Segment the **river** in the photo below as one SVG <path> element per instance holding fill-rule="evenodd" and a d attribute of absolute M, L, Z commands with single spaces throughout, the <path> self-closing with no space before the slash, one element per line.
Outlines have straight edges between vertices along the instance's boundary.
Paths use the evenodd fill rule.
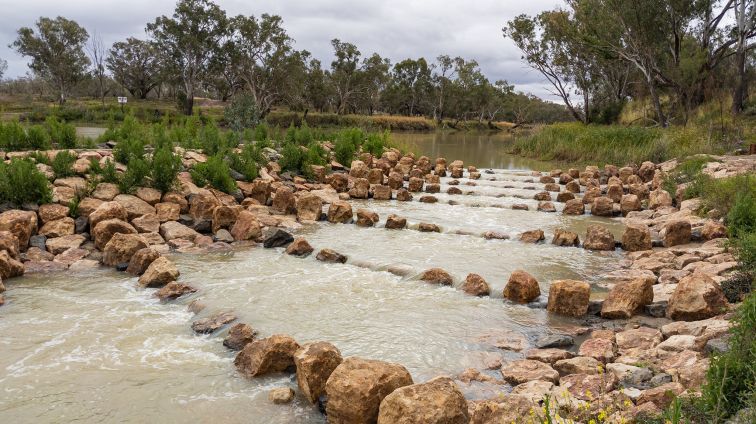
<path fill-rule="evenodd" d="M 297 230 L 317 249 L 328 247 L 350 256 L 347 264 L 323 264 L 312 256 L 302 259 L 282 254 L 282 250 L 257 247 L 223 254 L 171 255 L 182 273 L 181 280 L 199 288 L 199 293 L 165 305 L 153 298 L 154 289 L 136 289 L 136 278 L 106 269 L 28 276 L 7 281 L 6 304 L 0 310 L 0 422 L 131 422 L 322 423 L 325 418 L 299 395 L 289 405 L 274 405 L 266 399 L 269 389 L 286 385 L 297 389 L 292 375 L 277 375 L 251 380 L 239 376 L 233 365 L 233 353 L 221 346 L 222 334 L 195 336 L 189 326 L 195 318 L 185 306 L 195 298 L 208 306 L 199 316 L 230 309 L 264 336 L 286 332 L 301 342 L 324 340 L 334 343 L 345 357 L 355 355 L 405 364 L 416 382 L 474 367 L 481 369 L 491 356 L 516 357 L 514 353 L 495 348 L 488 340 L 492 334 L 515 332 L 531 342 L 543 333 L 563 331 L 578 324 L 572 320 L 550 316 L 544 309 L 508 303 L 500 295 L 511 271 L 524 268 L 540 281 L 544 300 L 550 280 L 572 278 L 596 282 L 601 274 L 615 267 L 619 253 L 593 253 L 580 248 L 556 247 L 548 244 L 556 228 L 570 228 L 583 235 L 588 222 L 606 223 L 616 235 L 622 230 L 619 221 L 588 216 L 573 217 L 535 211 L 532 186 L 525 170 L 544 165 L 506 155 L 498 137 L 461 135 L 461 145 L 449 142 L 455 138 L 425 134 L 414 138 L 404 135 L 420 152 L 496 168 L 495 174 L 484 174 L 476 186 L 458 185 L 468 195 L 443 195 L 450 179 L 444 177 L 438 203 L 353 201 L 353 208 L 368 207 L 380 214 L 381 222 L 375 229 L 322 222 Z M 492 297 L 474 298 L 452 287 L 436 287 L 417 281 L 417 274 L 430 267 L 441 267 L 452 273 L 458 286 L 468 273 L 481 274 L 491 285 Z M 537 245 L 519 242 L 516 236 L 524 230 L 543 228 L 548 243 Z M 408 218 L 410 229 L 400 231 L 381 228 L 391 212 Z M 512 234 L 512 240 L 486 240 L 479 235 L 488 229 Z M 442 233 L 422 233 L 413 229 L 421 221 L 440 225 Z M 469 398 L 496 395 L 463 386 Z M 511 210 L 512 203 L 528 203 L 530 211 Z M 406 270 L 404 277 L 386 271 L 390 268 Z"/>

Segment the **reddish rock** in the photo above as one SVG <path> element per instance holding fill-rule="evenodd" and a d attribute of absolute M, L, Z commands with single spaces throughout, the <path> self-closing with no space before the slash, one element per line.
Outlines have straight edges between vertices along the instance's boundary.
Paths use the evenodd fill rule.
<path fill-rule="evenodd" d="M 638 278 L 615 285 L 610 291 L 607 297 L 602 304 L 601 315 L 603 318 L 616 319 L 627 319 L 642 311 L 646 305 L 653 303 L 653 281 L 643 278 Z"/>
<path fill-rule="evenodd" d="M 384 398 L 380 405 L 377 424 L 428 424 L 432 423 L 465 424 L 470 422 L 467 402 L 464 396 L 455 383 L 449 377 L 437 377 L 425 383 L 411 385 L 399 388 Z"/>
<path fill-rule="evenodd" d="M 646 225 L 629 223 L 626 226 L 623 232 L 622 239 L 622 248 L 627 251 L 631 252 L 638 251 L 650 250 L 652 247 L 651 237 L 649 229 Z"/>
<path fill-rule="evenodd" d="M 98 249 L 103 250 L 107 244 L 115 234 L 137 234 L 137 230 L 129 224 L 119 219 L 109 219 L 98 222 L 92 231 L 92 235 L 94 239 L 95 245 Z"/>
<path fill-rule="evenodd" d="M 483 277 L 477 274 L 471 273 L 466 278 L 461 286 L 461 290 L 468 294 L 475 296 L 488 296 L 490 293 L 490 288 L 488 284 Z"/>
<path fill-rule="evenodd" d="M 587 227 L 586 236 L 583 245 L 585 249 L 602 251 L 603 250 L 610 251 L 615 249 L 615 243 L 614 236 L 609 231 L 609 230 L 602 226 L 593 224 Z"/>
<path fill-rule="evenodd" d="M 526 272 L 521 270 L 516 270 L 511 274 L 503 292 L 504 297 L 516 303 L 527 303 L 534 300 L 540 296 L 540 288 L 537 281 L 533 276 Z"/>
<path fill-rule="evenodd" d="M 527 243 L 537 243 L 544 240 L 545 236 L 543 231 L 539 229 L 540 230 L 531 230 L 523 232 L 520 236 L 520 241 Z"/>
<path fill-rule="evenodd" d="M 453 284 L 453 279 L 449 273 L 444 270 L 440 268 L 432 268 L 423 272 L 420 276 L 420 280 L 428 283 L 442 285 L 449 285 L 449 286 Z"/>
<path fill-rule="evenodd" d="M 667 309 L 667 316 L 674 320 L 691 321 L 701 320 L 718 315 L 726 311 L 728 306 L 727 300 L 718 284 L 711 278 L 707 275 L 699 273 L 694 273 L 680 280 L 669 301 Z"/>
<path fill-rule="evenodd" d="M 130 259 L 126 272 L 127 272 L 133 275 L 142 275 L 153 261 L 160 257 L 160 253 L 156 249 L 148 247 L 137 251 Z"/>
<path fill-rule="evenodd" d="M 301 237 L 297 237 L 286 247 L 285 253 L 291 255 L 296 256 L 303 257 L 307 256 L 313 252 L 313 248 L 307 241 L 307 240 Z"/>
<path fill-rule="evenodd" d="M 689 243 L 691 238 L 691 223 L 687 220 L 684 219 L 680 220 L 669 221 L 664 227 L 664 233 L 663 242 L 665 247 L 669 247 Z"/>
<path fill-rule="evenodd" d="M 159 298 L 162 301 L 174 300 L 184 295 L 196 292 L 197 289 L 189 285 L 173 281 L 167 284 L 157 291 L 155 292 L 155 296 Z"/>
<path fill-rule="evenodd" d="M 37 214 L 30 211 L 10 210 L 0 214 L 0 231 L 7 231 L 13 234 L 18 239 L 20 251 L 25 251 L 29 244 L 29 240 L 32 235 L 36 234 L 37 230 Z"/>
<path fill-rule="evenodd" d="M 556 229 L 552 240 L 552 244 L 559 246 L 579 246 L 580 242 L 578 234 L 567 230 L 561 229 Z"/>
<path fill-rule="evenodd" d="M 388 229 L 404 229 L 407 224 L 406 219 L 393 214 L 392 214 L 387 217 L 385 228 Z"/>
<path fill-rule="evenodd" d="M 295 352 L 293 357 L 296 368 L 297 383 L 302 393 L 309 402 L 314 404 L 317 403 L 319 398 L 325 394 L 326 382 L 335 369 L 341 364 L 343 360 L 339 350 L 333 344 L 326 342 L 316 342 L 305 344 Z"/>
<path fill-rule="evenodd" d="M 223 341 L 223 345 L 232 350 L 241 350 L 248 344 L 256 339 L 257 333 L 249 324 L 239 323 L 231 327 L 227 335 Z"/>
<path fill-rule="evenodd" d="M 559 280 L 552 282 L 550 287 L 548 303 L 547 307 L 548 311 L 559 314 L 578 317 L 585 315 L 588 309 L 590 294 L 590 285 L 586 282 L 571 280 Z"/>
<path fill-rule="evenodd" d="M 358 209 L 356 212 L 357 219 L 356 221 L 356 225 L 362 227 L 372 227 L 378 222 L 379 218 L 378 214 L 373 211 L 366 209 Z"/>
<path fill-rule="evenodd" d="M 124 263 L 128 264 L 133 256 L 140 250 L 148 247 L 148 244 L 144 241 L 142 237 L 137 234 L 114 233 L 103 249 L 103 264 L 110 266 L 116 266 Z M 99 225 L 105 224 L 101 222 Z"/>
<path fill-rule="evenodd" d="M 180 274 L 177 268 L 171 261 L 164 257 L 160 257 L 151 262 L 151 263 L 139 279 L 138 282 L 142 287 L 161 287 L 178 278 Z"/>
<path fill-rule="evenodd" d="M 512 385 L 526 383 L 530 381 L 539 380 L 555 383 L 559 380 L 559 373 L 548 364 L 538 361 L 525 359 L 511 362 L 502 366 L 501 372 L 505 381 Z"/>
<path fill-rule="evenodd" d="M 352 221 L 353 217 L 352 207 L 349 202 L 339 200 L 331 203 L 328 210 L 328 221 L 332 223 L 348 223 Z"/>
<path fill-rule="evenodd" d="M 294 367 L 294 354 L 301 347 L 294 339 L 287 335 L 278 334 L 248 343 L 236 357 L 234 363 L 240 373 L 246 377 L 250 378 L 271 373 L 282 372 Z"/>
<path fill-rule="evenodd" d="M 262 230 L 261 225 L 255 214 L 246 210 L 240 211 L 236 221 L 230 229 L 230 233 L 235 241 L 242 241 L 259 239 L 262 235 Z"/>

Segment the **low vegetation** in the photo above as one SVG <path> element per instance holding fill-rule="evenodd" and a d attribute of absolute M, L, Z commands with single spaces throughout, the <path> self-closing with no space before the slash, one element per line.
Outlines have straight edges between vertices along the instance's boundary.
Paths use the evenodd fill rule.
<path fill-rule="evenodd" d="M 41 172 L 37 168 L 34 161 L 29 159 L 13 159 L 8 163 L 0 162 L 0 202 L 7 202 L 17 206 L 28 204 L 37 204 L 48 203 L 52 201 L 52 192 L 46 176 Z"/>
<path fill-rule="evenodd" d="M 72 148 L 77 147 L 78 142 L 75 127 L 53 117 L 49 117 L 43 125 L 33 125 L 26 127 L 22 125 L 17 121 L 12 121 L 5 123 L 0 122 L 0 150 L 9 151 L 44 150 L 52 148 L 54 143 L 57 148 Z"/>

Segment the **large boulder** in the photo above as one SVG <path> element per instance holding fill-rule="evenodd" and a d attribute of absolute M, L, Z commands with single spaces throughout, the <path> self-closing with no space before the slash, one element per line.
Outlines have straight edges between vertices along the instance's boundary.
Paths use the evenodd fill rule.
<path fill-rule="evenodd" d="M 536 279 L 530 274 L 522 270 L 516 270 L 511 274 L 507 283 L 503 291 L 503 296 L 512 301 L 518 303 L 527 303 L 534 300 L 540 296 L 540 288 Z"/>
<path fill-rule="evenodd" d="M 221 202 L 210 190 L 204 189 L 200 189 L 189 196 L 189 214 L 191 215 L 195 222 L 210 221 L 213 215 L 213 211 L 216 207 L 221 206 Z"/>
<path fill-rule="evenodd" d="M 139 233 L 157 233 L 160 228 L 160 222 L 158 218 L 156 213 L 149 213 L 133 219 L 131 223 Z"/>
<path fill-rule="evenodd" d="M 469 424 L 468 404 L 463 394 L 452 380 L 447 377 L 437 377 L 425 383 L 411 385 L 399 388 L 384 398 L 381 403 L 377 423 L 382 424 Z"/>
<path fill-rule="evenodd" d="M 151 213 L 155 213 L 155 208 L 151 205 L 138 197 L 126 194 L 119 194 L 114 199 L 115 202 L 119 203 L 123 206 L 127 213 L 129 220 Z"/>
<path fill-rule="evenodd" d="M 539 229 L 535 230 L 530 230 L 523 232 L 520 236 L 520 241 L 527 243 L 537 243 L 545 239 L 545 235 L 543 231 Z"/>
<path fill-rule="evenodd" d="M 234 363 L 238 371 L 243 375 L 250 378 L 271 373 L 283 372 L 295 366 L 294 355 L 300 346 L 294 339 L 287 335 L 277 334 L 264 339 L 254 341 L 246 345 L 236 357 Z"/>
<path fill-rule="evenodd" d="M 187 226 L 175 221 L 168 221 L 160 224 L 160 235 L 167 241 L 178 239 L 182 239 L 190 241 L 194 241 L 196 237 L 200 235 L 197 231 Z"/>
<path fill-rule="evenodd" d="M 667 316 L 674 320 L 691 321 L 701 320 L 718 315 L 726 311 L 728 303 L 719 285 L 710 276 L 700 273 L 694 273 L 680 280 L 669 301 L 667 308 Z"/>
<path fill-rule="evenodd" d="M 377 185 L 373 187 L 373 200 L 392 200 L 392 191 L 391 187 L 382 185 Z"/>
<path fill-rule="evenodd" d="M 346 262 L 348 258 L 344 255 L 337 252 L 331 249 L 326 248 L 319 251 L 316 258 L 319 261 L 330 263 L 342 263 L 342 264 Z"/>
<path fill-rule="evenodd" d="M 39 234 L 49 238 L 59 237 L 67 235 L 71 235 L 75 233 L 75 223 L 73 218 L 65 217 L 60 219 L 46 222 L 39 230 Z"/>
<path fill-rule="evenodd" d="M 578 234 L 574 232 L 562 229 L 556 229 L 553 236 L 552 240 L 552 244 L 559 246 L 574 246 L 576 247 L 580 245 L 580 240 Z"/>
<path fill-rule="evenodd" d="M 485 279 L 481 276 L 477 274 L 471 273 L 465 279 L 460 289 L 466 293 L 470 295 L 477 296 L 488 296 L 490 293 L 490 288 L 488 284 Z"/>
<path fill-rule="evenodd" d="M 612 216 L 613 212 L 613 201 L 608 197 L 600 196 L 602 197 L 597 197 L 593 200 L 591 210 L 591 214 L 595 216 Z"/>
<path fill-rule="evenodd" d="M 304 345 L 293 354 L 294 361 L 296 368 L 297 383 L 303 395 L 312 403 L 316 403 L 321 396 L 325 394 L 326 383 L 331 374 L 343 361 L 340 351 L 333 344 L 326 342 L 313 342 Z"/>
<path fill-rule="evenodd" d="M 301 222 L 306 221 L 319 221 L 322 213 L 323 200 L 318 196 L 308 192 L 300 195 L 296 200 L 296 210 L 297 220 Z"/>
<path fill-rule="evenodd" d="M 29 244 L 29 240 L 32 235 L 36 234 L 38 222 L 36 213 L 31 211 L 14 210 L 10 210 L 0 214 L 0 231 L 7 231 L 13 234 L 18 239 L 20 251 L 25 251 Z"/>
<path fill-rule="evenodd" d="M 227 336 L 223 339 L 223 345 L 232 350 L 241 350 L 248 344 L 255 340 L 257 333 L 249 324 L 241 323 L 237 323 L 229 329 Z"/>
<path fill-rule="evenodd" d="M 566 200 L 564 208 L 562 213 L 566 215 L 583 215 L 585 212 L 585 206 L 582 199 L 573 199 L 571 200 Z"/>
<path fill-rule="evenodd" d="M 602 304 L 601 315 L 603 318 L 616 319 L 626 319 L 643 310 L 645 306 L 652 303 L 654 295 L 653 288 L 653 281 L 646 278 L 637 278 L 632 280 L 617 284 L 610 291 L 607 297 Z"/>
<path fill-rule="evenodd" d="M 296 201 L 294 195 L 294 191 L 289 187 L 285 186 L 281 186 L 276 189 L 274 197 L 272 202 L 271 209 L 272 212 L 280 214 L 292 214 L 296 213 Z"/>
<path fill-rule="evenodd" d="M 378 214 L 371 210 L 361 208 L 356 211 L 357 220 L 356 221 L 356 225 L 362 227 L 372 227 L 378 222 L 379 218 Z"/>
<path fill-rule="evenodd" d="M 313 248 L 305 238 L 301 237 L 297 237 L 289 244 L 284 253 L 294 256 L 303 257 L 307 256 L 313 252 Z"/>
<path fill-rule="evenodd" d="M 352 208 L 349 202 L 345 201 L 338 200 L 331 203 L 328 210 L 327 218 L 329 222 L 334 223 L 348 223 L 352 221 L 353 215 Z"/>
<path fill-rule="evenodd" d="M 107 244 L 115 234 L 137 234 L 137 230 L 133 226 L 126 222 L 119 219 L 106 219 L 108 220 L 101 221 L 93 228 L 92 235 L 94 239 L 95 245 L 98 249 L 103 250 Z"/>
<path fill-rule="evenodd" d="M 19 259 L 19 242 L 17 237 L 12 233 L 8 231 L 0 231 L 0 250 L 6 250 L 10 256 L 15 259 Z"/>
<path fill-rule="evenodd" d="M 566 280 L 553 281 L 550 287 L 547 310 L 553 313 L 577 317 L 584 315 L 588 310 L 590 294 L 590 285 L 584 281 Z"/>
<path fill-rule="evenodd" d="M 502 366 L 501 373 L 505 381 L 512 385 L 516 385 L 536 380 L 548 381 L 554 383 L 558 382 L 559 377 L 559 373 L 548 364 L 534 360 L 524 359 L 508 363 Z"/>
<path fill-rule="evenodd" d="M 369 169 L 365 162 L 358 160 L 356 160 L 351 163 L 349 175 L 354 178 L 367 178 L 369 171 Z"/>
<path fill-rule="evenodd" d="M 443 269 L 439 268 L 432 268 L 423 272 L 420 276 L 420 280 L 428 283 L 442 285 L 447 285 L 449 286 L 453 284 L 453 279 L 451 275 Z"/>
<path fill-rule="evenodd" d="M 39 206 L 38 214 L 40 222 L 44 224 L 48 222 L 58 220 L 68 216 L 69 214 L 69 207 L 60 204 L 53 203 L 49 204 L 44 204 Z"/>
<path fill-rule="evenodd" d="M 394 214 L 390 214 L 387 218 L 385 225 L 385 229 L 404 229 L 407 224 L 406 218 L 400 217 Z"/>
<path fill-rule="evenodd" d="M 623 216 L 627 216 L 629 212 L 642 210 L 642 205 L 640 199 L 637 195 L 633 194 L 627 194 L 623 195 L 620 201 L 620 210 Z"/>
<path fill-rule="evenodd" d="M 627 251 L 631 252 L 649 250 L 652 248 L 651 234 L 649 229 L 645 224 L 632 223 L 628 223 L 623 231 L 622 240 L 622 248 Z"/>
<path fill-rule="evenodd" d="M 401 365 L 381 361 L 364 359 L 355 357 L 349 357 L 344 360 L 331 374 L 327 381 L 325 390 L 328 397 L 326 412 L 330 424 L 367 424 L 376 423 L 378 418 L 380 405 L 384 398 L 399 388 L 413 384 L 413 381 L 408 371 Z"/>
<path fill-rule="evenodd" d="M 349 190 L 349 194 L 351 198 L 360 199 L 367 199 L 369 195 L 370 183 L 366 178 L 356 178 L 353 183 L 353 187 Z"/>
<path fill-rule="evenodd" d="M 238 241 L 259 239 L 262 235 L 262 227 L 255 214 L 246 210 L 239 211 L 239 213 L 236 221 L 230 229 L 230 233 L 234 239 Z"/>
<path fill-rule="evenodd" d="M 133 255 L 129 261 L 129 265 L 125 271 L 133 275 L 142 275 L 153 261 L 160 257 L 160 253 L 154 248 L 145 248 L 140 250 L 139 250 Z"/>
<path fill-rule="evenodd" d="M 85 237 L 79 234 L 74 234 L 76 235 L 72 235 L 49 239 L 46 240 L 45 245 L 46 249 L 54 255 L 60 254 L 70 249 L 76 249 L 80 247 L 85 241 Z"/>
<path fill-rule="evenodd" d="M 669 247 L 689 243 L 691 239 L 691 223 L 686 219 L 681 219 L 675 220 L 666 223 L 663 230 L 664 234 L 663 241 L 665 247 Z"/>
<path fill-rule="evenodd" d="M 155 205 L 156 211 L 157 216 L 160 223 L 171 221 L 178 221 L 180 218 L 180 214 L 181 208 L 179 204 L 168 202 L 163 202 Z"/>
<path fill-rule="evenodd" d="M 593 224 L 587 227 L 585 241 L 584 239 L 583 247 L 590 250 L 609 251 L 615 249 L 615 242 L 614 237 L 608 229 L 600 225 Z"/>
<path fill-rule="evenodd" d="M 24 274 L 25 269 L 23 264 L 19 261 L 13 258 L 9 255 L 7 251 L 3 250 L 0 253 L 0 286 L 2 286 L 2 280 L 3 280 L 19 276 Z"/>
<path fill-rule="evenodd" d="M 667 207 L 672 205 L 672 198 L 668 192 L 662 189 L 657 189 L 649 193 L 649 199 L 648 208 L 654 210 L 658 209 L 662 207 Z"/>
<path fill-rule="evenodd" d="M 214 209 L 212 219 L 212 232 L 217 233 L 221 229 L 228 229 L 235 223 L 241 210 L 239 206 L 228 206 L 222 205 Z"/>
<path fill-rule="evenodd" d="M 178 278 L 180 274 L 177 268 L 171 261 L 162 256 L 152 261 L 138 281 L 139 285 L 143 287 L 161 287 Z"/>
<path fill-rule="evenodd" d="M 122 221 L 128 221 L 128 215 L 126 210 L 122 204 L 114 201 L 101 203 L 88 217 L 89 223 L 91 229 L 95 228 L 99 222 L 112 219 L 118 219 Z"/>
<path fill-rule="evenodd" d="M 133 256 L 140 250 L 148 247 L 148 243 L 138 234 L 114 233 L 103 249 L 103 264 L 110 266 L 116 266 L 122 264 L 128 264 Z"/>

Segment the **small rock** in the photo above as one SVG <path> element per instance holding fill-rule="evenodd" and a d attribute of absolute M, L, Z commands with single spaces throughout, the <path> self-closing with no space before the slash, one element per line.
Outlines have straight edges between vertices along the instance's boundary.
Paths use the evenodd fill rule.
<path fill-rule="evenodd" d="M 192 325 L 192 330 L 196 332 L 196 333 L 205 334 L 214 332 L 223 326 L 237 319 L 236 315 L 231 312 L 220 312 L 213 315 L 193 322 Z"/>
<path fill-rule="evenodd" d="M 291 388 L 287 387 L 282 387 L 280 388 L 276 388 L 269 391 L 268 396 L 268 400 L 275 404 L 285 404 L 289 403 L 293 400 L 294 396 L 294 392 Z"/>

